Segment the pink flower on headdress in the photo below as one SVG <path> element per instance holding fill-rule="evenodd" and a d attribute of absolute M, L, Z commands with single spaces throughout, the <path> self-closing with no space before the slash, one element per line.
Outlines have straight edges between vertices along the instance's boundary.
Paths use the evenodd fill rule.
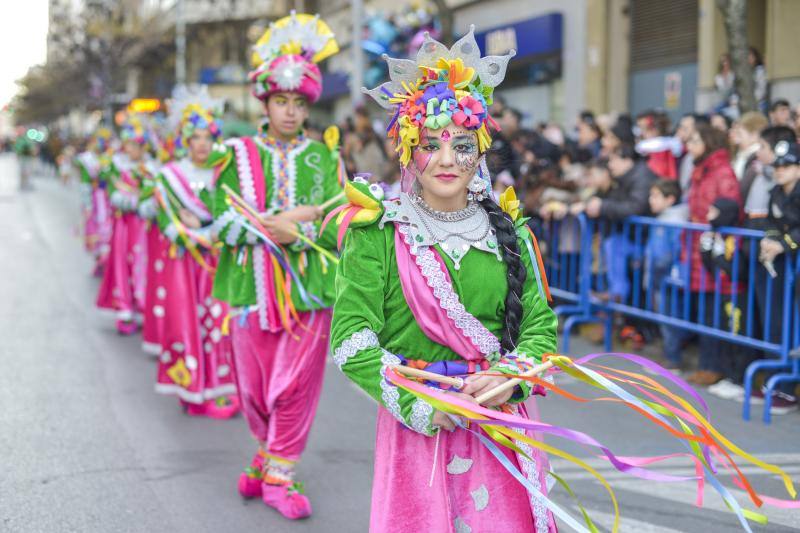
<path fill-rule="evenodd" d="M 426 107 L 423 105 L 409 105 L 406 113 L 409 118 L 413 123 L 419 127 L 423 125 L 426 119 Z"/>
<path fill-rule="evenodd" d="M 406 96 L 404 101 L 400 109 L 400 115 L 409 117 L 410 121 L 420 128 L 426 119 L 426 106 L 423 98 L 423 91 L 416 90 Z"/>
<path fill-rule="evenodd" d="M 457 109 L 452 116 L 452 121 L 456 124 L 471 129 L 478 128 L 481 124 L 485 109 L 481 102 L 471 96 L 464 96 L 458 103 Z"/>

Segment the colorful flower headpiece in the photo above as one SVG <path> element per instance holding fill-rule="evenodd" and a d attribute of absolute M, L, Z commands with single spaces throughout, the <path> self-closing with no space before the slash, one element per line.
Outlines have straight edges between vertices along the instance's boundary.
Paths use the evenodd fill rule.
<path fill-rule="evenodd" d="M 188 148 L 188 141 L 196 130 L 208 129 L 214 141 L 220 138 L 222 131 L 222 122 L 219 116 L 222 108 L 220 101 L 212 98 L 208 93 L 206 86 L 195 86 L 189 87 L 181 86 L 173 94 L 168 121 L 169 129 L 174 132 L 173 147 L 174 156 L 180 158 L 186 155 Z"/>
<path fill-rule="evenodd" d="M 98 127 L 92 136 L 92 143 L 96 147 L 96 151 L 101 154 L 107 152 L 111 147 L 111 141 L 114 133 L 108 128 L 104 127 Z"/>
<path fill-rule="evenodd" d="M 256 43 L 251 61 L 253 69 L 248 76 L 253 85 L 253 95 L 265 102 L 271 94 L 278 92 L 293 92 L 303 95 L 311 104 L 318 100 L 322 91 L 322 76 L 317 63 L 338 52 L 339 48 L 329 27 L 318 15 L 297 14 L 293 10 L 290 15 L 270 24 L 269 28 Z"/>
<path fill-rule="evenodd" d="M 134 114 L 127 117 L 120 127 L 120 138 L 123 142 L 125 141 L 132 140 L 142 145 L 152 146 L 152 135 L 146 123 L 146 118 Z"/>
<path fill-rule="evenodd" d="M 408 166 L 413 148 L 419 143 L 421 128 L 440 129 L 452 123 L 477 132 L 480 153 L 486 151 L 492 143 L 488 128 L 499 129 L 488 113 L 494 89 L 504 79 L 508 61 L 516 54 L 514 50 L 503 56 L 489 56 L 481 58 L 480 51 L 474 36 L 474 26 L 470 26 L 470 31 L 449 49 L 426 33 L 424 41 L 417 54 L 416 60 L 383 57 L 388 63 L 390 81 L 370 90 L 362 89 L 383 107 L 393 111 L 393 116 L 387 129 L 389 137 L 394 140 L 403 166 Z"/>

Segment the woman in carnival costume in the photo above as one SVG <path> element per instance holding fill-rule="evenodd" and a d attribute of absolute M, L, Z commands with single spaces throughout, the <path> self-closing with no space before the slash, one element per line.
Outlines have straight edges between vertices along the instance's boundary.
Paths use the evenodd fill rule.
<path fill-rule="evenodd" d="M 123 151 L 113 156 L 110 163 L 103 171 L 102 175 L 108 183 L 107 189 L 114 212 L 112 235 L 108 261 L 99 290 L 96 304 L 99 308 L 116 311 L 117 316 L 116 328 L 121 334 L 130 335 L 138 330 L 137 319 L 141 318 L 144 297 L 146 277 L 145 225 L 137 212 L 143 180 L 155 174 L 156 166 L 149 154 L 149 135 L 140 117 L 131 115 L 122 126 L 120 136 L 123 143 Z"/>
<path fill-rule="evenodd" d="M 142 334 L 142 350 L 149 355 L 160 356 L 167 347 L 164 339 L 166 331 L 166 309 L 160 288 L 165 288 L 165 266 L 168 260 L 171 242 L 160 230 L 156 217 L 158 207 L 153 194 L 157 173 L 143 175 L 138 208 L 138 214 L 145 222 L 146 264 L 145 276 L 146 282 L 143 302 L 141 330 Z M 174 154 L 166 148 L 168 144 L 160 133 L 163 129 L 163 122 L 151 116 L 147 124 L 148 135 L 157 160 L 159 168 L 171 160 Z"/>
<path fill-rule="evenodd" d="M 310 516 L 311 504 L 294 478 L 295 466 L 305 447 L 321 391 L 333 299 L 335 231 L 332 227 L 319 236 L 321 214 L 340 198 L 342 164 L 338 154 L 338 130 L 326 132 L 326 145 L 307 138 L 302 129 L 310 107 L 320 97 L 322 76 L 316 63 L 339 51 L 329 27 L 316 17 L 295 13 L 272 24 L 256 44 L 251 77 L 254 95 L 263 102 L 268 123 L 257 136 L 230 140 L 211 157 L 219 172 L 214 206 L 215 225 L 222 247 L 212 294 L 235 308 L 230 324 L 236 376 L 242 411 L 260 448 L 239 480 L 239 492 L 246 498 L 259 497 L 290 520 Z"/>
<path fill-rule="evenodd" d="M 112 132 L 107 128 L 99 127 L 90 140 L 86 150 L 75 157 L 74 163 L 79 172 L 82 201 L 84 206 L 84 238 L 86 250 L 95 258 L 94 276 L 101 276 L 107 259 L 113 223 L 111 206 L 106 189 L 106 182 L 101 177 L 101 169 L 108 164 L 111 148 Z"/>
<path fill-rule="evenodd" d="M 403 364 L 439 373 L 469 374 L 461 391 L 451 393 L 469 401 L 506 380 L 496 374 L 515 374 L 540 362 L 543 354 L 556 350 L 556 317 L 547 304 L 546 289 L 534 255 L 525 251 L 532 236 L 499 207 L 492 196 L 484 155 L 491 143 L 489 129 L 497 126 L 488 114 L 494 88 L 502 81 L 510 55 L 481 58 L 472 30 L 449 50 L 428 36 L 414 61 L 388 59 L 391 81 L 367 93 L 393 113 L 388 133 L 395 142 L 403 168 L 403 192 L 398 200 L 384 201 L 381 188 L 358 179 L 348 186 L 348 198 L 357 199 L 362 209 L 352 218 L 338 267 L 331 347 L 336 365 L 379 403 L 370 531 L 551 531 L 556 529 L 551 514 L 516 481 L 470 432 L 453 432 L 455 422 L 430 404 L 385 380 L 388 366 Z M 506 452 L 507 460 L 513 462 L 537 489 L 545 492 L 546 457 L 521 445 L 527 456 Z M 510 404 L 513 412 L 523 415 L 531 389 L 525 382 L 484 404 L 489 407 Z"/>
<path fill-rule="evenodd" d="M 222 334 L 223 322 L 228 313 L 227 305 L 211 297 L 216 255 L 211 238 L 212 210 L 211 205 L 214 193 L 214 171 L 206 166 L 214 142 L 220 139 L 221 122 L 218 116 L 220 105 L 208 96 L 204 88 L 181 89 L 175 94 L 171 106 L 170 123 L 176 130 L 174 153 L 177 160 L 163 166 L 151 189 L 143 194 L 150 197 L 156 212 L 157 226 L 170 244 L 161 279 L 155 288 L 157 303 L 165 309 L 163 347 L 159 359 L 156 392 L 177 395 L 189 415 L 216 418 L 230 418 L 238 412 L 238 403 L 230 359 L 230 338 Z"/>

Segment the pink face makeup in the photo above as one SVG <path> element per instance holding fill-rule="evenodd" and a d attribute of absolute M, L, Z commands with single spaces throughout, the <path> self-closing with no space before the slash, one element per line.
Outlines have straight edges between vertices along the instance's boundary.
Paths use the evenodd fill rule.
<path fill-rule="evenodd" d="M 429 152 L 417 149 L 412 152 L 412 157 L 415 165 L 420 174 L 424 173 L 433 155 L 433 152 Z"/>
<path fill-rule="evenodd" d="M 420 148 L 421 147 L 427 145 L 429 141 L 427 130 L 423 128 L 420 138 L 419 146 L 412 151 L 412 158 L 417 169 L 420 174 L 424 173 L 433 155 L 433 151 L 427 151 Z"/>
<path fill-rule="evenodd" d="M 450 139 L 450 134 L 448 130 L 444 130 L 441 135 L 441 140 L 444 142 L 448 142 Z"/>

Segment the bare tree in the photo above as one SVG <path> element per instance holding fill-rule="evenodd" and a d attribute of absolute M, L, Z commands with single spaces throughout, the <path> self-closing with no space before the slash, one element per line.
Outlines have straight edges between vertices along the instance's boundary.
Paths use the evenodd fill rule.
<path fill-rule="evenodd" d="M 124 91 L 127 74 L 136 51 L 144 44 L 158 43 L 163 38 L 161 27 L 152 20 L 141 20 L 125 14 L 126 3 L 114 4 L 98 0 L 87 0 L 80 16 L 64 24 L 58 45 L 62 53 L 43 66 L 33 68 L 18 83 L 20 90 L 15 99 L 15 118 L 18 123 L 31 122 L 47 123 L 77 108 L 90 110 L 99 109 L 105 112 L 107 120 L 111 120 L 111 95 Z"/>
<path fill-rule="evenodd" d="M 742 113 L 757 110 L 757 104 L 755 96 L 755 84 L 753 72 L 753 68 L 748 61 L 749 49 L 746 24 L 747 0 L 716 0 L 717 6 L 723 16 L 726 30 L 728 45 L 728 52 L 731 59 L 731 64 L 735 77 L 735 89 L 739 97 L 739 108 Z"/>

